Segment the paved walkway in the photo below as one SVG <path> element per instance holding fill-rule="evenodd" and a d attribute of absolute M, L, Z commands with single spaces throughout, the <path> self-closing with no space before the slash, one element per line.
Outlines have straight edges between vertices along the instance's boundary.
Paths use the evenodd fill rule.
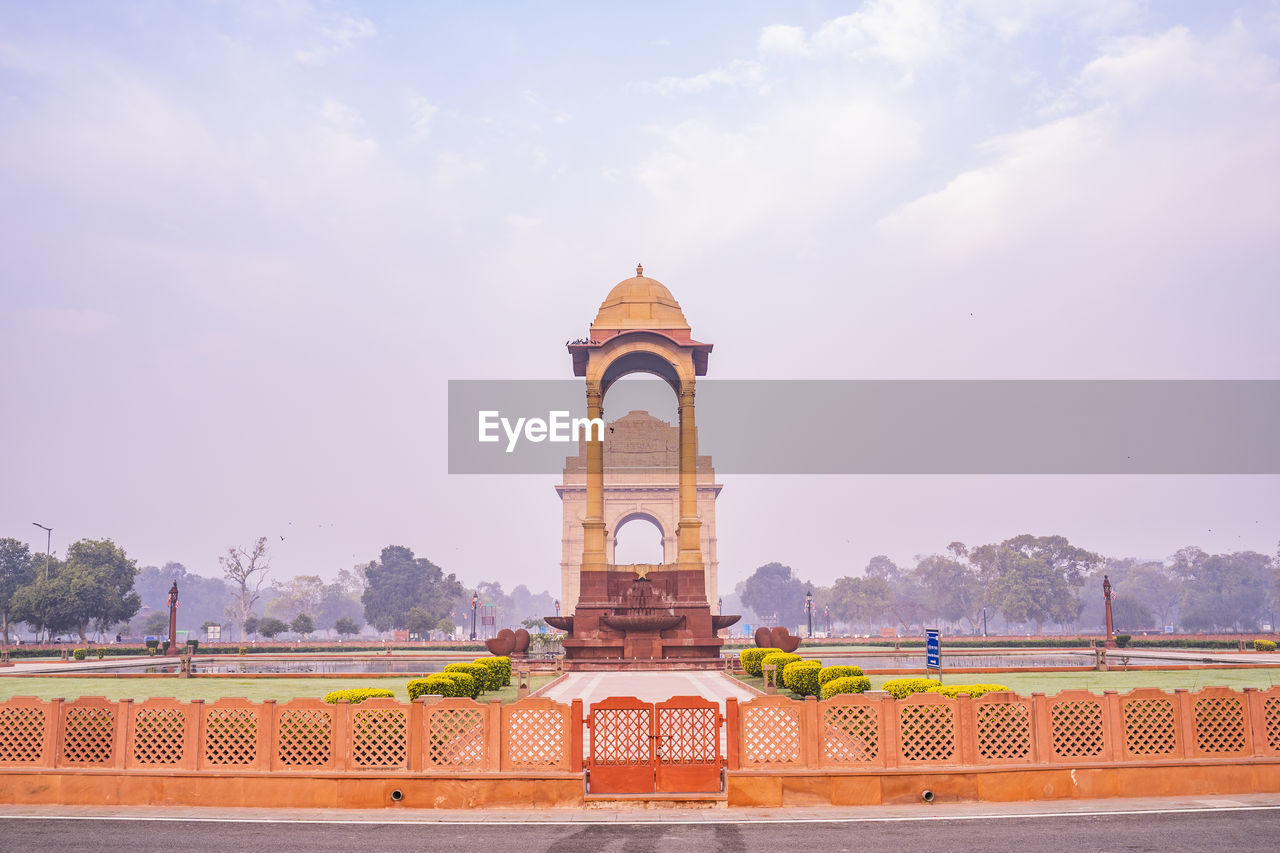
<path fill-rule="evenodd" d="M 582 809 L 521 807 L 457 810 L 396 808 L 380 809 L 331 809 L 213 808 L 193 806 L 114 806 L 0 805 L 0 821 L 21 819 L 170 821 L 327 823 L 543 824 L 736 823 L 892 822 L 1029 818 L 1066 815 L 1097 816 L 1250 810 L 1280 810 L 1280 794 L 1251 794 L 1166 797 L 897 805 L 688 808 L 656 803 L 649 807 L 596 806 Z"/>
<path fill-rule="evenodd" d="M 718 702 L 723 712 L 726 698 L 732 696 L 743 702 L 760 694 L 718 671 L 627 671 L 623 672 L 586 672 L 570 673 L 535 694 L 566 703 L 580 697 L 586 707 L 605 698 L 616 696 L 634 697 L 647 702 L 664 701 L 674 696 L 699 696 Z"/>

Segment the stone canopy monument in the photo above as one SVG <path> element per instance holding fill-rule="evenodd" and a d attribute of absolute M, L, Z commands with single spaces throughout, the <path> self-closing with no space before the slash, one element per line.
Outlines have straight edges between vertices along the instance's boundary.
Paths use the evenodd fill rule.
<path fill-rule="evenodd" d="M 710 600 L 715 591 L 714 500 L 719 491 L 708 457 L 698 458 L 695 413 L 695 377 L 705 375 L 712 345 L 695 341 L 680 306 L 664 285 L 650 278 L 637 265 L 636 276 L 616 284 L 602 304 L 586 339 L 568 344 L 575 375 L 586 378 L 587 417 L 603 419 L 603 403 L 611 385 L 627 374 L 644 373 L 663 379 L 677 396 L 679 427 L 672 427 L 639 411 L 613 422 L 613 434 L 623 429 L 619 448 L 627 448 L 626 438 L 647 434 L 649 441 L 631 442 L 631 448 L 660 457 L 668 439 L 662 428 L 674 432 L 674 505 L 663 500 L 660 492 L 672 490 L 669 481 L 664 484 L 660 464 L 647 485 L 656 492 L 648 502 L 611 500 L 610 513 L 606 513 L 606 438 L 589 433 L 582 457 L 567 460 L 564 483 L 558 490 L 566 504 L 564 602 L 571 615 L 547 617 L 547 623 L 570 633 L 564 641 L 566 669 L 585 669 L 624 666 L 717 666 L 722 642 L 716 632 L 741 618 L 711 613 Z M 663 534 L 663 563 L 620 565 L 609 562 L 618 527 L 638 517 L 654 522 Z M 571 527 L 569 501 L 582 506 L 580 555 Z M 713 521 L 705 536 L 701 512 L 707 512 Z M 567 563 L 578 556 L 577 567 Z"/>

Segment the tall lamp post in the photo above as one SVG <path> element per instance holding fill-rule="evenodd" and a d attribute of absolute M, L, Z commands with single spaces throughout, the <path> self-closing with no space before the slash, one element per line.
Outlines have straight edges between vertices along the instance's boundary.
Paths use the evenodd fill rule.
<path fill-rule="evenodd" d="M 50 563 L 51 543 L 51 538 L 52 528 L 38 523 L 33 522 L 33 525 L 38 527 L 46 531 L 47 535 L 46 563 L 44 576 L 44 580 L 47 582 Z"/>
<path fill-rule="evenodd" d="M 723 598 L 719 596 L 717 604 L 717 614 L 722 616 L 723 612 Z"/>
<path fill-rule="evenodd" d="M 806 597 L 805 601 L 806 605 L 808 628 L 808 637 L 812 639 L 813 633 L 813 605 L 814 603 L 812 590 L 811 589 L 806 592 Z"/>
<path fill-rule="evenodd" d="M 558 617 L 560 614 L 560 600 L 558 599 L 554 600 L 555 614 Z"/>
<path fill-rule="evenodd" d="M 1112 586 L 1107 575 L 1104 575 L 1103 587 L 1103 591 L 1105 606 L 1105 615 L 1106 631 L 1105 648 L 1112 649 L 1116 648 L 1113 632 L 1112 605 L 1114 594 Z"/>
<path fill-rule="evenodd" d="M 477 639 L 476 628 L 476 622 L 477 608 L 479 603 L 478 594 L 474 592 L 471 600 L 472 612 L 472 623 L 470 635 L 470 640 L 474 641 Z"/>

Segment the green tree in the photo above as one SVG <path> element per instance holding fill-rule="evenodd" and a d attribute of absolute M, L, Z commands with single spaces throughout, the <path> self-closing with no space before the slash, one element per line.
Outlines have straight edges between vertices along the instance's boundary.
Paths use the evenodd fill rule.
<path fill-rule="evenodd" d="M 311 617 L 304 613 L 300 613 L 291 622 L 289 627 L 294 633 L 306 636 L 310 635 L 315 629 L 314 623 Z"/>
<path fill-rule="evenodd" d="M 230 547 L 226 555 L 219 558 L 225 577 L 232 585 L 232 602 L 228 607 L 228 614 L 235 619 L 241 630 L 241 640 L 246 636 L 246 622 L 261 595 L 261 588 L 269 568 L 269 558 L 266 546 L 266 537 L 259 537 L 251 548 Z"/>
<path fill-rule="evenodd" d="M 163 636 L 167 637 L 169 625 L 169 616 L 167 611 L 157 609 L 150 612 L 143 622 L 142 629 L 145 635 L 158 636 Z"/>
<path fill-rule="evenodd" d="M 415 558 L 411 549 L 401 546 L 388 546 L 382 550 L 379 560 L 369 563 L 365 573 L 367 586 L 362 595 L 365 619 L 380 631 L 405 627 L 409 611 L 415 607 L 420 607 L 432 617 L 431 624 L 449 614 L 455 600 L 462 595 L 463 587 L 452 573 L 446 575 L 441 568 L 424 558 Z"/>
<path fill-rule="evenodd" d="M 334 623 L 333 627 L 335 631 L 340 637 L 345 638 L 357 634 L 360 630 L 361 626 L 357 620 L 344 616 L 337 619 Z"/>
<path fill-rule="evenodd" d="M 742 583 L 739 594 L 743 603 L 757 614 L 759 618 L 774 625 L 789 626 L 799 626 L 805 619 L 804 603 L 806 590 L 810 587 L 797 576 L 791 567 L 776 562 L 772 562 L 759 567 Z"/>
<path fill-rule="evenodd" d="M 1256 630 L 1267 610 L 1273 581 L 1272 561 L 1265 555 L 1251 551 L 1211 555 L 1194 546 L 1179 550 L 1173 560 L 1172 569 L 1182 580 L 1182 594 L 1179 611 L 1181 624 L 1192 629 Z"/>
<path fill-rule="evenodd" d="M 439 631 L 447 636 L 445 637 L 452 636 L 456 629 L 456 626 L 452 619 L 448 617 L 443 617 L 436 623 L 435 630 Z"/>
<path fill-rule="evenodd" d="M 251 614 L 243 622 L 241 639 L 243 640 L 248 636 L 257 636 L 260 628 L 261 619 L 258 615 Z"/>
<path fill-rule="evenodd" d="M 36 576 L 36 562 L 26 544 L 12 538 L 2 538 L 0 542 L 0 637 L 4 644 L 8 644 L 10 631 L 10 613 L 13 597 L 19 588 L 32 582 Z"/>
<path fill-rule="evenodd" d="M 873 621 L 878 621 L 892 601 L 892 591 L 884 577 L 856 577 L 844 576 L 837 579 L 832 587 L 830 605 L 833 616 L 838 620 L 852 625 L 861 624 L 863 628 L 863 633 L 870 633 L 870 627 Z"/>
<path fill-rule="evenodd" d="M 269 640 L 289 630 L 289 626 L 281 620 L 274 617 L 265 617 L 259 620 L 257 627 L 258 633 Z"/>
<path fill-rule="evenodd" d="M 970 558 L 985 581 L 992 601 L 1000 610 L 1005 619 L 1014 623 L 1033 623 L 1038 634 L 1046 621 L 1068 626 L 1078 617 L 1081 604 L 1074 591 L 1083 584 L 1085 576 L 1101 565 L 1103 559 L 1096 554 L 1070 544 L 1064 536 L 1039 537 L 1023 534 L 1000 543 L 980 546 L 971 552 Z"/>
<path fill-rule="evenodd" d="M 408 611 L 405 617 L 403 628 L 424 638 L 439 620 L 424 608 L 420 606 L 415 606 Z"/>

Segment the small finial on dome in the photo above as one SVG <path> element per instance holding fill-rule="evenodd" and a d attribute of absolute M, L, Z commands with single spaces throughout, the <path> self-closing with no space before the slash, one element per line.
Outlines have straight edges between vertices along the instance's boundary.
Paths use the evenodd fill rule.
<path fill-rule="evenodd" d="M 643 269 L 642 265 L 638 263 L 636 269 L 636 277 L 643 277 Z"/>

